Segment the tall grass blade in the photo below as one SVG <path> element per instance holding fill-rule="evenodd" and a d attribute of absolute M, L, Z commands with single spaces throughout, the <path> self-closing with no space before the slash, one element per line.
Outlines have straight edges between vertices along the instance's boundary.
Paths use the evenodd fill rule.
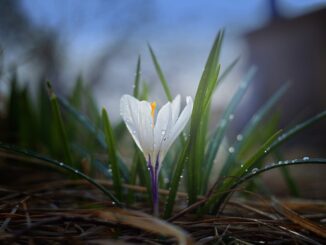
<path fill-rule="evenodd" d="M 324 111 L 311 118 L 295 126 L 284 133 L 280 135 L 281 131 L 280 131 L 275 134 L 268 140 L 266 142 L 252 157 L 245 162 L 243 166 L 231 173 L 231 176 L 242 177 L 250 168 L 254 167 L 256 163 L 260 161 L 277 147 L 301 131 L 315 123 L 325 118 L 326 116 L 326 111 Z M 209 206 L 214 204 L 215 206 L 213 210 L 217 210 L 221 202 L 220 197 L 221 195 L 217 193 L 211 196 L 211 197 L 205 205 L 205 208 L 208 208 Z M 223 185 L 218 190 L 224 191 L 228 190 L 233 183 L 233 180 L 227 179 L 229 180 L 224 181 Z"/>
<path fill-rule="evenodd" d="M 82 103 L 82 100 L 84 96 L 84 88 L 83 81 L 81 77 L 78 77 L 77 79 L 71 95 L 70 97 L 70 101 L 72 105 L 76 108 L 80 108 Z"/>
<path fill-rule="evenodd" d="M 239 178 L 244 175 L 254 167 L 256 163 L 262 159 L 267 153 L 266 151 L 270 146 L 273 141 L 281 134 L 281 130 L 280 130 L 268 139 L 243 165 L 231 172 L 230 176 Z M 234 178 L 228 178 L 217 188 L 217 192 L 213 194 L 212 195 L 209 199 L 205 205 L 205 210 L 211 209 L 216 210 L 219 204 L 221 195 L 220 192 L 227 191 L 233 183 L 234 182 Z M 217 206 L 212 206 L 215 205 Z"/>
<path fill-rule="evenodd" d="M 122 205 L 116 197 L 108 190 L 103 186 L 95 181 L 95 180 L 69 165 L 59 161 L 55 160 L 43 155 L 41 155 L 29 150 L 20 148 L 16 146 L 11 145 L 0 142 L 0 148 L 2 149 L 32 158 L 37 159 L 55 166 L 66 170 L 72 174 L 76 175 L 83 179 L 84 179 L 97 188 L 110 198 L 117 206 L 122 206 Z"/>
<path fill-rule="evenodd" d="M 326 110 L 322 112 L 295 126 L 290 129 L 278 137 L 270 146 L 266 151 L 267 154 L 271 152 L 280 145 L 288 140 L 294 136 L 298 133 L 316 123 L 326 118 Z"/>
<path fill-rule="evenodd" d="M 260 169 L 254 169 L 243 176 L 233 183 L 231 187 L 229 188 L 229 192 L 224 192 L 219 200 L 219 205 L 217 211 L 219 211 L 219 209 L 225 200 L 231 195 L 233 190 L 234 190 L 240 185 L 246 181 L 251 179 L 256 176 L 260 174 L 268 171 L 272 169 L 296 165 L 315 164 L 326 164 L 326 159 L 322 158 L 311 158 L 305 157 L 301 159 L 286 160 L 280 161 L 276 163 L 271 163 Z"/>
<path fill-rule="evenodd" d="M 247 74 L 244 79 L 241 83 L 237 91 L 231 100 L 223 115 L 219 121 L 218 126 L 214 132 L 209 143 L 207 151 L 205 157 L 205 163 L 203 173 L 204 174 L 203 181 L 203 188 L 202 193 L 206 193 L 209 178 L 213 165 L 214 161 L 223 139 L 227 128 L 229 126 L 229 122 L 234 118 L 233 114 L 240 102 L 248 88 L 250 83 L 254 79 L 252 79 L 256 72 L 256 68 L 252 67 Z"/>
<path fill-rule="evenodd" d="M 74 164 L 70 150 L 69 144 L 62 117 L 57 98 L 53 90 L 50 82 L 48 80 L 47 85 L 48 91 L 51 104 L 51 107 L 53 111 L 53 115 L 57 124 L 58 130 L 62 141 L 65 158 L 65 161 L 72 166 L 77 167 L 76 164 Z"/>
<path fill-rule="evenodd" d="M 201 166 L 204 156 L 204 148 L 202 144 L 204 143 L 206 139 L 208 115 L 204 113 L 209 113 L 211 97 L 216 86 L 220 67 L 218 61 L 223 34 L 223 32 L 219 32 L 215 40 L 207 61 L 200 81 L 197 90 L 194 102 L 193 110 L 191 118 L 190 135 L 190 142 L 188 147 L 190 147 L 189 154 L 190 159 L 187 165 L 187 184 L 189 201 L 189 205 L 194 204 L 201 189 Z"/>
<path fill-rule="evenodd" d="M 103 149 L 107 149 L 107 145 L 106 144 L 104 135 L 102 131 L 95 127 L 89 119 L 84 115 L 75 109 L 67 100 L 62 97 L 58 96 L 58 100 L 61 106 L 76 120 L 83 125 L 85 129 L 86 129 L 96 138 L 100 145 Z M 129 171 L 126 165 L 120 156 L 118 154 L 117 159 L 118 157 L 119 168 L 123 178 L 126 182 L 129 178 Z"/>
<path fill-rule="evenodd" d="M 172 214 L 173 209 L 175 202 L 175 200 L 180 181 L 182 173 L 184 169 L 185 163 L 186 165 L 189 159 L 190 158 L 186 159 L 189 154 L 189 149 L 190 151 L 189 145 L 188 147 L 189 141 L 185 146 L 183 151 L 179 157 L 178 161 L 176 163 L 175 169 L 170 183 L 169 186 L 169 192 L 168 196 L 166 200 L 164 212 L 163 216 L 165 219 L 169 218 Z"/>
<path fill-rule="evenodd" d="M 117 198 L 122 201 L 122 187 L 119 168 L 118 166 L 117 151 L 114 138 L 112 129 L 108 114 L 105 108 L 103 108 L 102 111 L 102 119 L 105 136 L 106 141 L 108 150 L 109 164 L 112 170 L 112 174 L 113 184 Z"/>
<path fill-rule="evenodd" d="M 223 176 L 227 176 L 230 171 L 236 166 L 238 156 L 242 155 L 241 151 L 246 148 L 242 147 L 248 145 L 252 137 L 254 137 L 258 127 L 267 114 L 269 114 L 271 109 L 279 100 L 283 96 L 290 86 L 287 82 L 253 115 L 243 130 L 239 135 L 241 140 L 236 140 L 232 146 L 234 150 L 234 153 L 229 155 L 220 173 L 220 178 Z"/>
<path fill-rule="evenodd" d="M 218 80 L 217 84 L 221 84 L 224 80 L 234 68 L 239 61 L 240 59 L 240 57 L 236 58 L 231 64 L 229 64 L 226 68 L 221 74 L 218 79 Z"/>
<path fill-rule="evenodd" d="M 167 98 L 170 102 L 171 101 L 173 100 L 170 89 L 161 68 L 159 63 L 153 50 L 149 44 L 148 45 L 148 46 L 151 56 L 153 62 L 157 73 L 158 75 L 164 90 Z"/>
<path fill-rule="evenodd" d="M 136 70 L 134 83 L 133 90 L 133 96 L 136 98 L 140 97 L 139 96 L 139 87 L 141 75 L 141 58 L 139 55 L 138 57 Z"/>

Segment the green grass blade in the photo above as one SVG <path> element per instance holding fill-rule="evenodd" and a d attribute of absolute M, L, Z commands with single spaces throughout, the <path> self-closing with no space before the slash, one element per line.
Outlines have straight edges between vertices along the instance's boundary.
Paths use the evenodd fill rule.
<path fill-rule="evenodd" d="M 84 88 L 83 81 L 81 77 L 78 77 L 75 83 L 75 85 L 73 89 L 72 93 L 69 99 L 71 104 L 75 107 L 80 109 L 84 95 Z"/>
<path fill-rule="evenodd" d="M 250 159 L 246 161 L 242 167 L 234 171 L 231 176 L 241 177 L 251 168 L 258 162 L 260 161 L 277 147 L 301 131 L 326 117 L 326 111 L 324 111 L 295 126 L 284 133 L 280 135 L 280 131 L 275 134 L 268 140 L 266 142 Z M 209 209 L 210 205 L 215 205 L 214 210 L 217 210 L 221 204 L 221 195 L 217 193 L 211 196 L 211 197 L 205 205 L 205 210 Z M 232 184 L 233 180 L 227 179 L 229 180 L 224 181 L 223 185 L 219 188 L 222 192 L 228 190 Z"/>
<path fill-rule="evenodd" d="M 281 168 L 281 173 L 287 185 L 292 196 L 296 197 L 297 199 L 300 196 L 299 191 L 292 176 L 291 175 L 290 171 L 286 168 Z"/>
<path fill-rule="evenodd" d="M 151 56 L 153 62 L 157 73 L 158 75 L 164 90 L 167 98 L 170 102 L 171 101 L 173 100 L 170 89 L 168 85 L 167 80 L 165 78 L 159 63 L 153 50 L 149 44 L 148 45 L 148 46 Z"/>
<path fill-rule="evenodd" d="M 117 155 L 116 153 L 117 151 L 115 144 L 115 142 L 111 125 L 108 114 L 105 108 L 103 108 L 102 111 L 102 119 L 105 136 L 106 141 L 108 150 L 109 164 L 111 166 L 112 172 L 113 185 L 115 190 L 116 195 L 119 200 L 122 200 L 122 186 L 118 164 Z"/>
<path fill-rule="evenodd" d="M 201 188 L 201 171 L 204 153 L 202 144 L 206 139 L 208 115 L 209 109 L 211 98 L 213 91 L 216 86 L 219 70 L 218 60 L 223 34 L 223 32 L 219 32 L 214 42 L 213 46 L 209 55 L 200 81 L 197 89 L 191 118 L 190 135 L 190 142 L 188 147 L 190 147 L 189 154 L 189 164 L 187 164 L 187 186 L 188 190 L 189 204 L 196 202 L 197 196 L 200 192 Z"/>
<path fill-rule="evenodd" d="M 326 164 L 326 159 L 322 158 L 311 158 L 305 157 L 302 159 L 298 159 L 279 161 L 276 163 L 269 164 L 264 167 L 260 169 L 255 168 L 253 169 L 245 175 L 233 183 L 233 185 L 229 188 L 229 192 L 223 193 L 219 201 L 220 204 L 218 208 L 220 208 L 223 203 L 224 202 L 225 202 L 232 193 L 232 190 L 234 190 L 240 185 L 246 181 L 251 179 L 256 176 L 260 174 L 276 168 L 284 167 L 296 165 L 317 164 Z"/>
<path fill-rule="evenodd" d="M 146 161 L 143 155 L 140 151 L 141 150 L 136 149 L 138 156 L 139 161 L 140 161 L 138 165 L 138 174 L 140 178 L 141 184 L 142 184 L 146 187 L 147 191 L 147 194 L 148 202 L 152 202 L 152 193 L 150 176 Z"/>
<path fill-rule="evenodd" d="M 252 79 L 256 72 L 256 68 L 252 67 L 249 71 L 244 79 L 241 83 L 237 91 L 231 100 L 223 115 L 219 121 L 218 126 L 213 134 L 209 143 L 207 153 L 206 151 L 205 159 L 203 183 L 203 188 L 202 193 L 206 193 L 210 173 L 213 166 L 214 160 L 218 151 L 225 134 L 226 130 L 229 125 L 230 119 L 233 120 L 233 114 L 240 102 L 248 88 L 250 83 L 254 79 Z"/>
<path fill-rule="evenodd" d="M 281 173 L 286 183 L 288 188 L 289 188 L 290 194 L 295 197 L 298 198 L 300 197 L 299 189 L 296 184 L 295 181 L 291 175 L 290 171 L 286 168 L 281 168 Z M 280 161 L 285 158 L 284 157 L 283 158 L 281 152 L 276 149 L 274 152 L 275 159 L 278 161 Z"/>
<path fill-rule="evenodd" d="M 281 135 L 272 143 L 268 149 L 266 149 L 266 154 L 270 153 L 271 152 L 280 145 L 288 140 L 294 136 L 298 133 L 316 123 L 326 118 L 326 110 L 322 112 L 295 126 L 290 129 Z"/>
<path fill-rule="evenodd" d="M 52 109 L 53 111 L 54 118 L 57 124 L 58 130 L 62 141 L 65 158 L 65 161 L 72 166 L 77 167 L 76 164 L 74 164 L 70 150 L 69 144 L 62 117 L 58 102 L 57 97 L 52 89 L 51 83 L 47 81 L 47 86 Z"/>
<path fill-rule="evenodd" d="M 29 150 L 20 148 L 16 146 L 11 145 L 0 142 L 0 148 L 8 151 L 28 157 L 40 160 L 60 168 L 66 170 L 72 174 L 76 175 L 81 178 L 84 179 L 97 188 L 110 198 L 116 205 L 121 207 L 122 205 L 119 201 L 110 191 L 90 177 L 86 175 L 78 170 L 62 162 L 55 160 L 43 155 L 41 155 Z"/>
<path fill-rule="evenodd" d="M 139 87 L 141 75 L 141 58 L 139 55 L 138 57 L 136 70 L 134 83 L 133 88 L 133 96 L 136 98 L 140 97 L 139 96 Z"/>
<path fill-rule="evenodd" d="M 254 167 L 256 163 L 262 159 L 266 154 L 266 150 L 270 147 L 271 143 L 281 134 L 281 131 L 279 131 L 272 136 L 253 154 L 251 158 L 250 158 L 239 168 L 234 170 L 230 175 L 230 176 L 239 178 L 247 173 L 250 169 Z M 217 210 L 220 203 L 221 194 L 219 193 L 229 190 L 230 186 L 232 186 L 233 182 L 234 182 L 234 178 L 229 178 L 224 181 L 222 185 L 218 186 L 217 191 L 217 192 L 212 195 L 209 199 L 205 205 L 204 210 L 208 210 L 210 209 Z"/>
<path fill-rule="evenodd" d="M 226 68 L 221 74 L 218 79 L 218 80 L 217 84 L 221 84 L 224 80 L 234 68 L 240 59 L 240 57 L 239 57 L 235 59 L 231 64 L 226 67 Z"/>
<path fill-rule="evenodd" d="M 238 136 L 239 136 L 241 140 L 237 140 L 232 146 L 234 150 L 234 153 L 229 155 L 221 171 L 220 176 L 227 176 L 230 170 L 234 168 L 237 162 L 237 157 L 242 155 L 244 149 L 247 149 L 243 146 L 249 145 L 251 141 L 252 136 L 255 136 L 255 131 L 256 133 L 258 127 L 267 114 L 269 114 L 271 109 L 279 100 L 285 93 L 289 87 L 289 83 L 286 83 L 256 112 L 251 118 L 243 130 Z"/>
<path fill-rule="evenodd" d="M 176 163 L 175 169 L 170 183 L 169 186 L 169 192 L 168 196 L 166 200 L 163 217 L 166 219 L 170 217 L 172 213 L 179 185 L 182 173 L 184 169 L 184 167 L 189 159 L 186 158 L 188 157 L 190 148 L 188 147 L 189 141 L 185 146 L 183 151 L 179 157 L 178 161 Z"/>
<path fill-rule="evenodd" d="M 104 135 L 103 132 L 96 128 L 88 118 L 84 115 L 78 111 L 66 100 L 62 97 L 58 96 L 58 100 L 61 106 L 76 120 L 95 137 L 99 143 L 102 148 L 105 149 L 107 148 Z M 118 154 L 117 158 L 118 157 L 119 168 L 123 178 L 127 182 L 129 178 L 129 171 L 126 165 L 120 156 Z"/>
<path fill-rule="evenodd" d="M 88 118 L 71 105 L 66 99 L 60 96 L 57 96 L 58 101 L 63 108 L 86 129 L 92 134 L 94 135 L 97 140 L 100 144 L 102 148 L 106 148 L 106 144 L 105 139 L 103 132 L 99 131 Z"/>
<path fill-rule="evenodd" d="M 133 156 L 133 157 L 130 169 L 130 175 L 129 184 L 132 185 L 136 185 L 137 175 L 137 171 L 139 167 L 139 158 L 137 153 L 135 152 Z M 128 199 L 127 199 L 129 204 L 133 202 L 134 201 L 134 197 L 133 192 L 134 191 L 130 190 L 128 192 Z"/>

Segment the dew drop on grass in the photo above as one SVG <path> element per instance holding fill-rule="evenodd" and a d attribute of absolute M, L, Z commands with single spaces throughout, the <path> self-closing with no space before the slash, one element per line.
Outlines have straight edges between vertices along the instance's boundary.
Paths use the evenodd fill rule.
<path fill-rule="evenodd" d="M 242 134 L 238 134 L 236 137 L 236 138 L 238 141 L 242 141 L 243 139 L 243 135 Z"/>
<path fill-rule="evenodd" d="M 278 164 L 282 164 L 282 161 L 278 161 Z"/>
<path fill-rule="evenodd" d="M 166 134 L 166 130 L 162 130 L 161 133 L 163 136 Z"/>
<path fill-rule="evenodd" d="M 253 168 L 252 171 L 253 175 L 254 174 L 260 169 L 256 168 Z"/>
<path fill-rule="evenodd" d="M 229 147 L 228 151 L 230 152 L 228 153 L 234 153 L 235 150 L 234 147 L 230 146 L 232 147 Z"/>
<path fill-rule="evenodd" d="M 58 164 L 61 166 L 65 165 L 61 162 Z"/>
<path fill-rule="evenodd" d="M 305 161 L 309 160 L 309 157 L 305 156 L 306 157 L 303 157 L 304 162 Z"/>
<path fill-rule="evenodd" d="M 180 177 L 182 180 L 183 176 L 183 175 L 181 175 Z"/>
<path fill-rule="evenodd" d="M 242 164 L 239 166 L 242 168 L 245 166 Z"/>
<path fill-rule="evenodd" d="M 112 203 L 112 205 L 115 205 L 116 204 L 113 200 Z"/>
<path fill-rule="evenodd" d="M 79 172 L 78 170 L 74 170 L 74 171 L 77 175 Z"/>
<path fill-rule="evenodd" d="M 229 115 L 229 120 L 232 121 L 234 119 L 234 115 L 232 114 Z"/>

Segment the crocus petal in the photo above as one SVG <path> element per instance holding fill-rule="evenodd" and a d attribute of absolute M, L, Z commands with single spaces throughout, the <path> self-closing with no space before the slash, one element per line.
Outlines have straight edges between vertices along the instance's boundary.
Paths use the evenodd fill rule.
<path fill-rule="evenodd" d="M 147 154 L 153 150 L 153 137 L 152 120 L 150 112 L 151 112 L 151 108 L 149 103 L 145 101 L 140 101 L 133 97 L 129 95 L 124 95 L 120 101 L 120 112 L 122 117 L 125 122 L 127 127 L 135 142 L 139 148 L 144 154 L 147 158 Z"/>
<path fill-rule="evenodd" d="M 156 121 L 154 129 L 154 147 L 153 156 L 152 156 L 155 161 L 157 160 L 157 154 L 159 154 L 162 150 L 163 144 L 164 140 L 165 142 L 169 136 L 172 126 L 173 126 L 172 121 L 172 103 L 168 102 L 159 110 Z M 159 160 L 159 164 L 161 160 L 163 160 L 162 156 L 160 154 Z"/>
<path fill-rule="evenodd" d="M 172 123 L 175 124 L 177 120 L 180 113 L 180 109 L 181 99 L 180 95 L 178 94 L 172 102 Z"/>
<path fill-rule="evenodd" d="M 188 96 L 186 99 L 186 103 L 187 103 L 185 107 L 181 113 L 174 126 L 173 127 L 169 138 L 165 143 L 164 149 L 169 149 L 172 144 L 182 131 L 186 125 L 191 115 L 193 106 L 193 102 L 192 98 Z"/>
<path fill-rule="evenodd" d="M 151 116 L 151 108 L 150 104 L 146 101 L 141 101 L 139 104 L 138 124 L 139 124 L 138 130 L 139 130 L 138 134 L 139 134 L 140 143 L 142 147 L 145 157 L 147 157 L 147 155 L 153 151 L 153 132 L 153 120 Z"/>

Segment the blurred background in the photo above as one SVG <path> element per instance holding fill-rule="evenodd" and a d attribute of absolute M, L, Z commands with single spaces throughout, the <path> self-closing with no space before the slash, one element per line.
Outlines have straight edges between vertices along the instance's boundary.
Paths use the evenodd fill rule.
<path fill-rule="evenodd" d="M 254 112 L 286 81 L 291 81 L 292 86 L 287 94 L 282 100 L 277 110 L 281 111 L 281 126 L 285 127 L 299 122 L 326 109 L 326 0 L 279 0 L 261 1 L 257 0 L 237 1 L 222 0 L 218 1 L 126 0 L 122 1 L 104 0 L 0 0 L 0 97 L 4 98 L 9 92 L 11 79 L 15 73 L 20 82 L 28 86 L 30 93 L 35 93 L 37 85 L 47 79 L 53 82 L 56 91 L 61 95 L 69 94 L 73 87 L 77 77 L 82 77 L 89 89 L 93 90 L 99 106 L 106 106 L 115 123 L 119 118 L 118 108 L 120 97 L 127 92 L 131 95 L 138 54 L 142 56 L 142 78 L 150 87 L 150 98 L 157 100 L 159 105 L 164 104 L 166 100 L 147 49 L 147 43 L 151 44 L 157 56 L 174 95 L 178 94 L 194 96 L 211 45 L 219 29 L 225 28 L 226 33 L 221 56 L 222 71 L 239 56 L 240 62 L 214 96 L 212 119 L 214 124 L 217 120 L 219 114 L 227 104 L 238 83 L 252 64 L 258 66 L 258 73 L 248 94 L 242 103 L 236 115 L 230 137 L 234 137 Z M 296 141 L 288 145 L 289 155 L 299 156 L 303 155 L 320 156 L 326 150 L 326 127 L 320 123 L 299 136 Z M 325 171 L 317 175 L 321 177 Z"/>

